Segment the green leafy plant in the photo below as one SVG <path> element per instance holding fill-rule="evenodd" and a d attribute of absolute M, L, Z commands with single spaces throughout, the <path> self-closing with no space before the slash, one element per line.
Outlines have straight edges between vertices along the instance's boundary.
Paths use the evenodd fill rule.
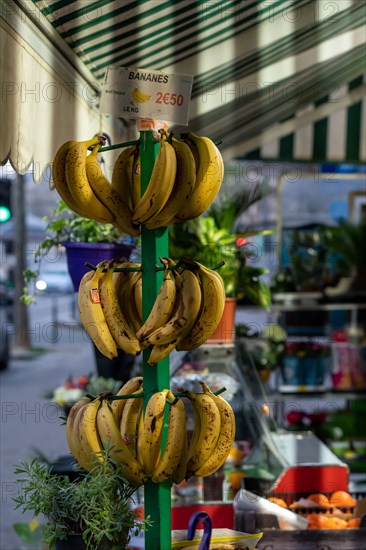
<path fill-rule="evenodd" d="M 254 303 L 264 308 L 269 308 L 271 296 L 269 287 L 260 277 L 268 271 L 264 268 L 248 266 L 247 262 L 249 253 L 246 246 L 248 238 L 259 235 L 271 234 L 272 230 L 252 231 L 238 233 L 233 230 L 236 219 L 249 205 L 263 197 L 269 191 L 264 187 L 254 195 L 243 194 L 231 197 L 223 197 L 211 206 L 206 215 L 200 217 L 181 224 L 174 225 L 169 228 L 170 236 L 170 255 L 175 258 L 188 257 L 203 263 L 209 267 L 213 267 L 222 262 L 226 263 L 218 270 L 224 281 L 226 296 L 231 297 L 242 298 L 246 296 Z"/>
<path fill-rule="evenodd" d="M 273 370 L 280 365 L 285 350 L 287 334 L 278 324 L 271 324 L 266 326 L 265 330 L 261 333 L 252 329 L 248 324 L 236 324 L 236 337 L 240 339 L 246 350 L 251 356 L 255 366 L 258 371 L 269 370 Z"/>
<path fill-rule="evenodd" d="M 43 217 L 48 223 L 46 227 L 46 237 L 38 246 L 34 254 L 34 260 L 39 266 L 42 259 L 47 257 L 51 250 L 56 248 L 61 250 L 64 243 L 69 242 L 106 243 L 117 243 L 122 241 L 125 237 L 120 230 L 111 224 L 103 224 L 93 220 L 84 218 L 76 214 L 60 199 L 57 206 L 52 209 L 49 216 Z M 25 285 L 21 299 L 25 303 L 29 304 L 34 301 L 37 291 L 30 293 L 29 286 L 39 275 L 39 267 L 35 270 L 27 268 L 23 271 L 23 276 Z"/>
<path fill-rule="evenodd" d="M 13 499 L 16 504 L 15 509 L 20 509 L 24 512 L 31 511 L 36 517 L 45 515 L 47 522 L 42 529 L 43 541 L 53 550 L 56 540 L 63 540 L 70 534 L 81 534 L 88 549 L 94 549 L 105 540 L 119 548 L 127 547 L 131 528 L 137 534 L 151 525 L 149 518 L 140 520 L 130 506 L 136 489 L 127 484 L 123 476 L 123 468 L 109 457 L 107 448 L 102 461 L 97 460 L 92 470 L 76 481 L 71 481 L 66 477 L 53 474 L 49 467 L 41 462 L 39 458 L 21 461 L 16 467 L 15 474 L 20 476 L 17 480 L 20 485 L 19 495 Z"/>

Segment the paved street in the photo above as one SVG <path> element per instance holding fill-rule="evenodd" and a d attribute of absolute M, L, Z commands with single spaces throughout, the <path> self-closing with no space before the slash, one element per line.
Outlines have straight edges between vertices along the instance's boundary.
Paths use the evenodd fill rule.
<path fill-rule="evenodd" d="M 13 357 L 7 370 L 0 374 L 1 421 L 0 428 L 0 469 L 1 491 L 0 530 L 0 550 L 21 550 L 21 542 L 11 527 L 14 522 L 25 521 L 32 516 L 21 516 L 19 511 L 13 511 L 13 498 L 16 494 L 17 488 L 15 482 L 14 465 L 27 456 L 35 456 L 38 450 L 51 460 L 68 453 L 64 427 L 59 420 L 61 410 L 46 399 L 45 395 L 64 382 L 69 375 L 87 375 L 95 372 L 95 361 L 92 347 L 72 316 L 71 297 L 62 297 L 62 305 L 59 297 L 58 325 L 54 323 L 55 311 L 52 311 L 52 301 L 45 298 L 39 299 L 38 304 L 30 307 L 30 330 L 35 348 L 43 350 L 25 357 Z"/>

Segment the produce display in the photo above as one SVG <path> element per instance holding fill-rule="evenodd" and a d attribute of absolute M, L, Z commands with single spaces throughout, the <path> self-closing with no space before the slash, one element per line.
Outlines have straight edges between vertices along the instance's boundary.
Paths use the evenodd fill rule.
<path fill-rule="evenodd" d="M 212 203 L 220 189 L 224 174 L 224 164 L 219 150 L 209 138 L 196 135 L 190 131 L 184 140 L 175 138 L 162 130 L 159 149 L 147 188 L 141 197 L 140 184 L 140 162 L 138 145 L 124 148 L 114 164 L 111 183 L 106 178 L 98 161 L 98 153 L 104 140 L 103 136 L 97 136 L 85 141 L 68 141 L 61 146 L 55 156 L 52 169 L 54 186 L 65 203 L 79 215 L 104 223 L 111 223 L 125 233 L 135 236 L 140 235 L 140 226 L 145 225 L 149 229 L 167 226 L 197 217 L 203 213 Z"/>
<path fill-rule="evenodd" d="M 168 480 L 178 483 L 192 476 L 208 476 L 215 472 L 224 464 L 231 450 L 235 436 L 235 416 L 230 404 L 222 397 L 213 393 L 206 384 L 202 382 L 202 393 L 181 390 L 181 394 L 187 398 L 187 404 L 168 389 L 153 393 L 147 403 L 146 410 L 143 412 L 143 377 L 134 377 L 124 384 L 116 396 L 121 399 L 107 400 L 111 393 L 103 393 L 95 398 L 83 397 L 72 408 L 67 418 L 66 429 L 67 441 L 72 454 L 82 468 L 92 470 L 95 460 L 105 460 L 104 448 L 108 450 L 108 456 L 123 465 L 126 479 L 134 486 L 140 486 L 150 477 L 155 484 Z M 186 406 L 193 406 L 194 416 L 193 433 L 188 443 L 186 424 Z M 161 447 L 165 410 L 169 406 L 167 438 L 163 450 Z"/>
<path fill-rule="evenodd" d="M 141 271 L 114 271 L 114 269 L 139 269 L 141 265 L 129 262 L 117 264 L 113 261 L 100 263 L 94 271 L 87 272 L 81 281 L 78 294 L 78 305 L 82 324 L 101 353 L 110 358 L 116 357 L 119 348 L 132 355 L 136 355 L 144 348 L 150 346 L 149 364 L 154 365 L 163 359 L 175 348 L 179 350 L 192 350 L 203 344 L 216 329 L 221 319 L 225 301 L 225 291 L 221 275 L 193 260 L 184 259 L 177 263 L 167 258 L 161 260 L 164 266 L 164 277 L 153 307 L 146 321 L 142 324 L 142 278 Z"/>
<path fill-rule="evenodd" d="M 348 491 L 339 490 L 332 493 L 329 497 L 322 493 L 313 493 L 288 505 L 282 498 L 274 497 L 269 497 L 267 500 L 274 503 L 283 508 L 288 508 L 306 517 L 308 521 L 308 529 L 331 529 L 329 530 L 338 529 L 359 528 L 361 521 L 360 517 L 354 516 L 354 509 L 357 502 Z"/>

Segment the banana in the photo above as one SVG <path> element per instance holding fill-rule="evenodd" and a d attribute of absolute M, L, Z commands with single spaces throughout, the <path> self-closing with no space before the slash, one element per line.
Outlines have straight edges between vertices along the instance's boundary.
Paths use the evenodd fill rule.
<path fill-rule="evenodd" d="M 133 287 L 134 293 L 134 300 L 137 312 L 140 320 L 142 319 L 142 278 L 141 273 L 140 275 L 136 280 Z M 137 333 L 136 336 L 137 338 Z"/>
<path fill-rule="evenodd" d="M 80 315 L 80 319 L 83 326 L 96 346 L 102 354 L 111 359 L 118 356 L 117 347 L 106 321 L 100 301 L 99 292 L 99 281 L 103 268 L 103 264 L 99 264 L 95 272 L 87 272 L 83 277 L 80 284 L 78 294 L 78 307 Z"/>
<path fill-rule="evenodd" d="M 95 399 L 95 400 L 86 405 L 84 409 L 80 412 L 80 418 L 78 418 L 77 429 L 77 434 L 79 439 L 82 452 L 86 458 L 89 469 L 93 469 L 93 464 L 95 464 L 96 460 L 103 461 L 103 447 L 97 431 L 96 424 L 97 413 L 101 405 L 100 399 Z"/>
<path fill-rule="evenodd" d="M 224 285 L 221 276 L 213 270 L 207 268 L 195 261 L 198 267 L 198 276 L 201 281 L 202 295 L 202 307 L 195 323 L 191 331 L 187 334 L 185 338 L 180 340 L 177 345 L 177 351 L 195 349 L 204 343 L 215 330 L 221 319 L 223 313 L 225 302 L 225 294 Z"/>
<path fill-rule="evenodd" d="M 150 365 L 154 365 L 160 362 L 165 358 L 175 349 L 178 340 L 173 340 L 173 341 L 165 344 L 157 345 L 153 345 L 151 349 L 149 357 L 147 363 Z"/>
<path fill-rule="evenodd" d="M 137 355 L 141 350 L 140 344 L 133 331 L 129 325 L 121 309 L 116 292 L 113 275 L 113 261 L 107 264 L 107 271 L 101 274 L 99 282 L 99 291 L 100 301 L 105 320 L 112 336 L 117 346 L 128 354 Z"/>
<path fill-rule="evenodd" d="M 199 469 L 195 471 L 195 475 L 204 477 L 210 475 L 218 470 L 225 462 L 228 456 L 234 442 L 236 429 L 235 424 L 235 415 L 229 403 L 220 396 L 216 396 L 208 387 L 204 382 L 200 382 L 204 393 L 210 396 L 216 404 L 220 413 L 221 425 L 219 437 L 216 446 L 206 461 Z"/>
<path fill-rule="evenodd" d="M 80 466 L 89 471 L 93 468 L 96 460 L 103 460 L 101 453 L 102 453 L 103 449 L 96 430 L 96 417 L 97 411 L 100 406 L 100 400 L 98 399 L 83 405 L 76 414 L 72 435 L 73 444 L 76 452 L 76 458 Z"/>
<path fill-rule="evenodd" d="M 112 409 L 107 400 L 103 400 L 102 404 L 97 413 L 97 427 L 99 435 L 104 447 L 110 450 L 109 451 L 111 458 L 119 462 L 124 469 L 124 476 L 128 482 L 135 486 L 141 486 L 146 480 L 146 476 L 137 461 L 132 455 L 123 440 L 115 420 Z"/>
<path fill-rule="evenodd" d="M 159 151 L 157 156 L 148 186 L 136 207 L 133 214 L 132 222 L 136 224 L 144 224 L 159 212 L 163 208 L 169 197 L 173 189 L 176 173 L 177 162 L 175 153 L 173 148 L 167 140 L 166 135 L 162 134 Z"/>
<path fill-rule="evenodd" d="M 183 448 L 181 456 L 178 464 L 172 475 L 172 480 L 175 484 L 179 484 L 185 479 L 187 471 L 188 457 L 188 449 L 187 432 L 183 436 Z"/>
<path fill-rule="evenodd" d="M 141 198 L 141 181 L 140 177 L 141 169 L 140 157 L 140 153 L 139 149 L 136 149 L 133 156 L 132 176 L 131 183 L 131 192 L 132 210 L 134 210 Z"/>
<path fill-rule="evenodd" d="M 135 88 L 132 93 L 132 97 L 135 101 L 139 103 L 143 103 L 147 101 L 151 98 L 151 95 L 147 94 L 143 92 L 137 88 Z"/>
<path fill-rule="evenodd" d="M 116 160 L 113 168 L 111 184 L 112 188 L 118 193 L 121 199 L 130 210 L 133 210 L 134 206 L 132 199 L 132 181 L 134 161 L 135 155 L 137 151 L 137 145 L 123 149 Z"/>
<path fill-rule="evenodd" d="M 86 157 L 86 175 L 91 189 L 97 198 L 115 217 L 114 225 L 126 234 L 138 236 L 140 232 L 138 227 L 132 225 L 132 211 L 121 198 L 119 194 L 111 185 L 104 174 L 97 159 L 97 155 L 101 145 L 97 144 L 93 149 L 91 153 Z"/>
<path fill-rule="evenodd" d="M 156 299 L 148 317 L 136 335 L 138 339 L 143 341 L 148 335 L 168 322 L 174 307 L 176 296 L 176 286 L 174 277 L 169 269 L 169 265 L 166 261 L 163 280 Z"/>
<path fill-rule="evenodd" d="M 187 475 L 196 475 L 196 473 L 203 465 L 210 456 L 216 445 L 220 434 L 221 422 L 220 412 L 217 405 L 211 396 L 205 393 L 198 393 L 187 391 L 187 396 L 190 400 L 193 407 L 195 422 L 192 439 L 190 443 L 187 470 Z"/>
<path fill-rule="evenodd" d="M 176 176 L 173 189 L 168 200 L 160 212 L 145 224 L 148 229 L 152 229 L 163 226 L 168 226 L 189 198 L 193 191 L 196 180 L 196 167 L 194 157 L 188 145 L 183 141 L 172 138 L 172 145 L 176 154 L 177 164 Z"/>
<path fill-rule="evenodd" d="M 113 278 L 114 278 L 116 294 L 122 312 L 129 326 L 135 337 L 136 332 L 141 328 L 141 320 L 135 301 L 135 292 L 132 287 L 141 276 L 141 272 L 132 272 L 114 272 Z M 139 268 L 140 264 L 129 262 L 125 262 L 116 265 L 116 267 L 127 268 Z"/>
<path fill-rule="evenodd" d="M 70 149 L 66 157 L 65 168 L 66 182 L 74 201 L 78 206 L 79 210 L 85 212 L 85 217 L 100 221 L 102 220 L 106 223 L 113 223 L 116 217 L 99 200 L 93 192 L 89 184 L 86 172 L 86 161 L 88 148 L 98 144 L 100 138 L 95 137 L 87 141 L 76 142 Z"/>
<path fill-rule="evenodd" d="M 117 395 L 118 396 L 128 395 L 136 393 L 137 391 L 141 389 L 143 380 L 141 376 L 137 376 L 127 381 L 118 392 Z M 126 404 L 127 399 L 121 399 L 117 400 L 113 400 L 111 403 L 111 407 L 115 418 L 116 425 L 119 426 L 120 424 L 122 413 L 124 408 Z"/>
<path fill-rule="evenodd" d="M 174 397 L 173 393 L 169 390 L 167 394 L 167 398 L 175 403 L 170 405 L 168 420 L 168 432 L 165 447 L 162 454 L 157 463 L 152 476 L 152 481 L 156 483 L 162 482 L 170 478 L 177 467 L 182 456 L 186 434 L 186 414 L 185 407 L 182 400 Z"/>
<path fill-rule="evenodd" d="M 63 144 L 57 151 L 52 164 L 52 174 L 53 184 L 57 191 L 68 207 L 78 214 L 83 216 L 83 209 L 78 207 L 78 204 L 75 202 L 67 185 L 65 170 L 66 157 L 70 149 L 77 143 L 74 139 Z"/>
<path fill-rule="evenodd" d="M 169 321 L 146 337 L 142 342 L 142 345 L 149 344 L 157 345 L 168 344 L 185 337 L 192 328 L 195 322 L 200 309 L 201 301 L 201 290 L 199 280 L 192 271 L 185 269 L 180 275 L 178 283 L 177 295 L 172 315 Z"/>
<path fill-rule="evenodd" d="M 129 323 L 133 330 L 135 335 L 137 331 L 141 328 L 141 319 L 137 305 L 135 299 L 135 287 L 141 277 L 141 272 L 134 272 L 128 273 L 124 284 L 121 289 L 120 300 L 123 301 L 125 314 L 126 317 L 129 321 Z"/>
<path fill-rule="evenodd" d="M 192 193 L 181 207 L 175 218 L 176 222 L 190 219 L 197 217 L 207 210 L 215 198 L 220 189 L 223 180 L 224 168 L 222 157 L 218 149 L 212 141 L 206 137 L 200 137 L 189 131 L 187 135 L 187 143 L 192 142 L 197 147 L 199 158 L 197 169 L 196 183 Z"/>
<path fill-rule="evenodd" d="M 122 413 L 120 424 L 120 432 L 124 442 L 133 456 L 136 457 L 137 430 L 138 426 L 138 420 L 142 409 L 143 401 L 143 390 L 141 389 L 135 392 L 136 394 L 140 394 L 142 398 L 132 398 L 128 399 Z"/>
<path fill-rule="evenodd" d="M 82 407 L 90 402 L 90 398 L 84 397 L 77 402 L 73 405 L 67 417 L 66 426 L 66 439 L 71 453 L 76 460 L 77 458 L 77 452 L 73 442 L 73 433 L 75 421 L 76 416 L 78 412 Z"/>
<path fill-rule="evenodd" d="M 140 458 L 144 466 L 144 470 L 149 478 L 152 474 L 160 454 L 162 433 L 164 418 L 164 414 L 166 403 L 166 396 L 169 390 L 165 390 L 155 393 L 150 397 L 145 410 L 142 430 L 139 430 L 140 446 Z"/>

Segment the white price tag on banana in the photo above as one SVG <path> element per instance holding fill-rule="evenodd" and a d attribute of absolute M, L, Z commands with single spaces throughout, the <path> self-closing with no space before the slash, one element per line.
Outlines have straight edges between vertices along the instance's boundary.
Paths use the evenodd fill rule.
<path fill-rule="evenodd" d="M 108 66 L 103 84 L 100 105 L 100 109 L 103 114 L 108 114 L 120 117 L 134 119 L 146 118 L 162 120 L 172 123 L 183 125 L 188 125 L 188 110 L 193 80 L 193 75 L 181 74 L 169 74 L 159 71 L 147 70 L 117 66 Z"/>

